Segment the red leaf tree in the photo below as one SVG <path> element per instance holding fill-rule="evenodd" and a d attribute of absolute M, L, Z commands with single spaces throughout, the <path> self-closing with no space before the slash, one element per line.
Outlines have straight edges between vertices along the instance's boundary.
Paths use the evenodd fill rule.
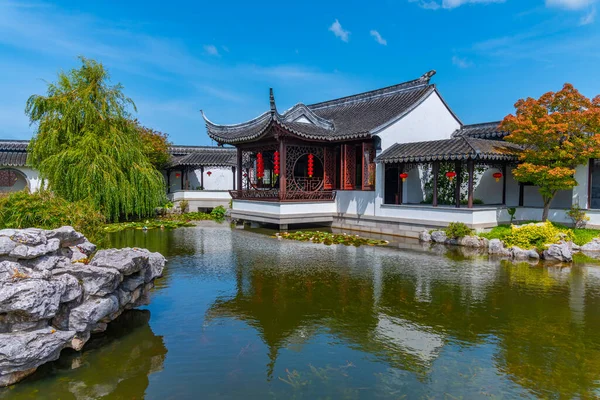
<path fill-rule="evenodd" d="M 520 182 L 537 185 L 544 201 L 543 222 L 547 219 L 551 202 L 558 191 L 571 189 L 578 184 L 574 176 L 576 166 L 588 163 L 589 158 L 600 158 L 600 95 L 591 100 L 581 94 L 570 84 L 566 83 L 559 92 L 548 92 L 538 99 L 528 98 L 517 101 L 515 105 L 516 113 L 506 116 L 499 127 L 511 133 L 504 140 L 524 146 L 519 158 L 521 162 L 513 172 L 515 179 Z"/>

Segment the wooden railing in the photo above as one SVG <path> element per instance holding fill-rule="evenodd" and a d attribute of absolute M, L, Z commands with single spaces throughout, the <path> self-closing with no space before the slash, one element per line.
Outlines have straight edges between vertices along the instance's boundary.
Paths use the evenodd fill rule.
<path fill-rule="evenodd" d="M 233 200 L 247 200 L 270 201 L 284 201 L 288 202 L 299 201 L 335 201 L 336 191 L 324 191 L 320 190 L 314 191 L 286 191 L 282 195 L 278 189 L 268 189 L 266 190 L 254 189 L 248 190 L 231 190 L 229 192 Z"/>

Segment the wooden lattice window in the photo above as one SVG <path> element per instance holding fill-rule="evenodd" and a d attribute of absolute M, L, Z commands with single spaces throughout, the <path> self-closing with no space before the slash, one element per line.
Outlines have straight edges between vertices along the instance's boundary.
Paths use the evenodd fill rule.
<path fill-rule="evenodd" d="M 363 173 L 362 178 L 362 190 L 374 190 L 375 188 L 376 171 L 374 159 L 375 159 L 375 151 L 372 143 L 366 142 L 362 144 L 362 169 Z"/>
<path fill-rule="evenodd" d="M 336 159 L 335 152 L 333 148 L 324 148 L 324 190 L 330 190 L 336 188 Z"/>
<path fill-rule="evenodd" d="M 18 175 L 12 170 L 0 170 L 0 187 L 11 187 L 15 185 L 15 184 L 18 180 Z"/>
<path fill-rule="evenodd" d="M 355 190 L 356 160 L 356 149 L 354 145 L 343 145 L 342 152 L 343 150 L 343 184 L 342 189 L 347 190 Z"/>

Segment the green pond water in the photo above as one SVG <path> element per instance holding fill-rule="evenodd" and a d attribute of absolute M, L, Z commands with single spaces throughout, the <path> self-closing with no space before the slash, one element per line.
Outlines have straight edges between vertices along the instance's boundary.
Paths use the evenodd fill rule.
<path fill-rule="evenodd" d="M 444 250 L 426 251 L 414 242 L 393 243 L 387 248 L 330 246 L 278 240 L 256 233 L 222 227 L 183 228 L 170 231 L 125 231 L 112 236 L 113 247 L 141 246 L 163 253 L 169 261 L 163 278 L 157 281 L 149 306 L 123 314 L 104 334 L 95 336 L 81 353 L 64 350 L 60 359 L 40 368 L 34 375 L 9 389 L 0 390 L 0 399 L 46 398 L 51 399 L 370 399 L 589 398 L 600 397 L 600 267 L 583 264 L 571 268 L 543 267 L 471 258 Z"/>

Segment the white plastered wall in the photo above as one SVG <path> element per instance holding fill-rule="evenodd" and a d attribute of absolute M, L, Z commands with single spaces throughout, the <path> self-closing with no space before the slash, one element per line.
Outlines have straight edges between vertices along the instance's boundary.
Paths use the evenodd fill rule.
<path fill-rule="evenodd" d="M 26 184 L 31 192 L 36 192 L 41 188 L 42 182 L 38 171 L 34 169 L 27 167 L 14 167 L 4 166 L 0 165 L 0 169 L 11 169 L 20 172 L 20 181 L 22 177 L 26 180 Z M 24 182 L 17 182 L 19 190 L 25 189 Z"/>
<path fill-rule="evenodd" d="M 448 139 L 461 125 L 455 116 L 448 108 L 437 91 L 433 91 L 422 102 L 406 115 L 375 134 L 381 139 L 381 151 L 378 151 L 378 155 L 389 147 L 396 143 L 409 143 L 433 140 Z M 409 172 L 409 177 L 404 184 L 404 193 L 406 197 L 406 201 L 419 203 L 423 195 L 421 187 L 420 170 L 415 168 Z M 376 189 L 374 193 L 375 215 L 379 215 L 384 195 L 384 164 L 376 164 Z"/>

